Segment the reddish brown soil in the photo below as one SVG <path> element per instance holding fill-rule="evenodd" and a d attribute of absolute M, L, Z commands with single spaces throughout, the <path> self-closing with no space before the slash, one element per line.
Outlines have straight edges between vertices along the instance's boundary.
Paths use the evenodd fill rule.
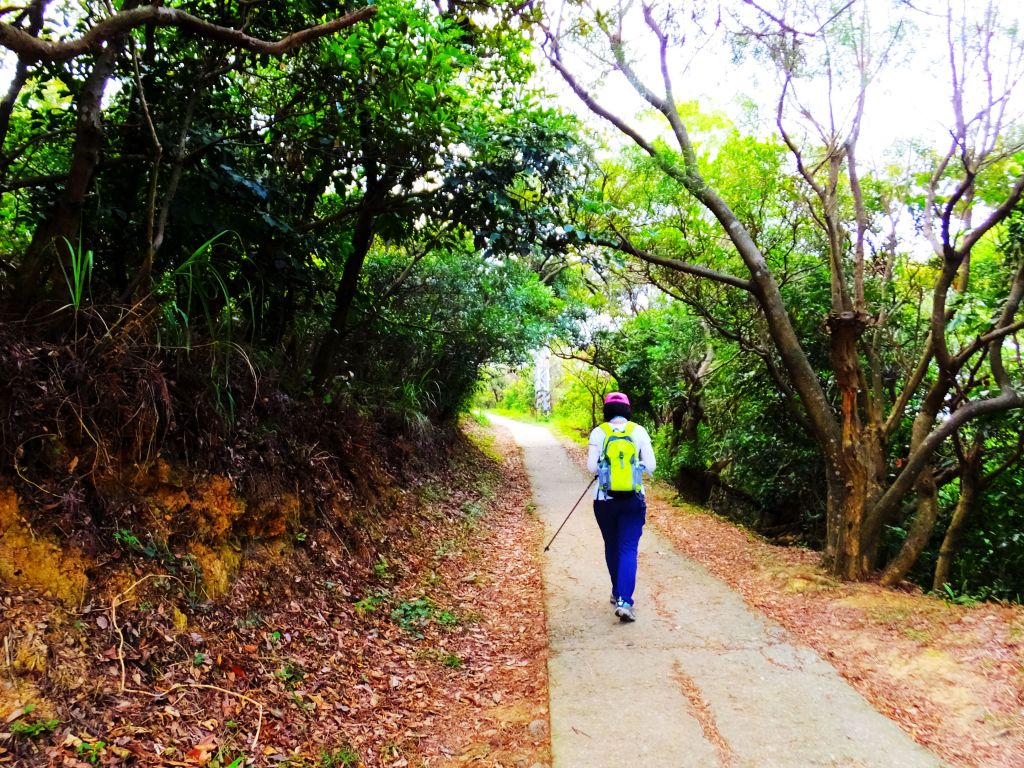
<path fill-rule="evenodd" d="M 81 766 L 106 765 L 170 765 L 239 768 L 246 764 L 294 766 L 528 766 L 548 762 L 546 639 L 538 561 L 540 522 L 526 513 L 528 488 L 515 446 L 500 444 L 501 464 L 477 454 L 442 482 L 425 483 L 403 507 L 402 525 L 388 526 L 388 559 L 362 564 L 329 529 L 309 532 L 308 538 L 250 548 L 241 572 L 224 597 L 203 603 L 190 596 L 182 575 L 160 579 L 154 563 L 140 557 L 114 564 L 81 610 L 68 610 L 55 599 L 27 589 L 0 588 L 0 764 Z M 23 731 L 32 725 L 52 726 L 33 736 Z"/>

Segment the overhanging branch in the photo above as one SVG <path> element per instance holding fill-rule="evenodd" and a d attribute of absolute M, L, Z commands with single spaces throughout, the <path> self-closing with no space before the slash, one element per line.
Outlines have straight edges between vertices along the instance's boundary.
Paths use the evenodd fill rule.
<path fill-rule="evenodd" d="M 993 414 L 1024 407 L 1024 397 L 1012 390 L 1004 390 L 999 396 L 970 403 L 957 410 L 944 422 L 926 437 L 908 459 L 906 464 L 894 482 L 879 500 L 871 511 L 872 519 L 884 519 L 910 490 L 935 451 L 944 440 L 969 421 L 984 415 Z"/>
<path fill-rule="evenodd" d="M 751 281 L 726 273 L 720 272 L 711 268 L 675 259 L 658 256 L 635 246 L 623 235 L 616 230 L 618 240 L 602 239 L 591 239 L 594 244 L 614 249 L 634 256 L 646 262 L 707 279 L 741 289 L 753 293 L 753 286 Z"/>
<path fill-rule="evenodd" d="M 119 12 L 100 21 L 77 39 L 57 42 L 38 38 L 8 23 L 0 22 L 0 46 L 15 52 L 22 61 L 64 61 L 86 54 L 94 54 L 102 51 L 107 41 L 143 25 L 170 26 L 189 31 L 201 37 L 225 43 L 256 53 L 278 56 L 288 54 L 305 44 L 329 35 L 369 18 L 377 13 L 376 6 L 368 6 L 326 23 L 296 31 L 274 42 L 250 36 L 240 30 L 217 25 L 175 8 L 150 5 Z"/>

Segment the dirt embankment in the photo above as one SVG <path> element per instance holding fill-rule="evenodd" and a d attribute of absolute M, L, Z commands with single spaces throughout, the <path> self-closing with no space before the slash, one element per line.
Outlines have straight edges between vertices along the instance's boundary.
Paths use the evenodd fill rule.
<path fill-rule="evenodd" d="M 500 447 L 507 459 L 463 441 L 446 464 L 395 485 L 364 507 L 352 499 L 345 520 L 364 534 L 356 538 L 329 521 L 290 516 L 280 530 L 257 539 L 241 536 L 235 523 L 249 514 L 227 486 L 178 489 L 190 503 L 212 502 L 196 516 L 198 526 L 227 521 L 213 512 L 221 507 L 238 513 L 218 544 L 176 548 L 158 535 L 126 530 L 110 553 L 86 553 L 34 532 L 7 496 L 0 535 L 25 553 L 25 565 L 49 556 L 57 571 L 15 567 L 0 577 L 0 765 L 198 765 L 239 768 L 244 765 L 347 766 L 538 765 L 548 761 L 545 627 L 533 612 L 542 588 L 534 553 L 540 524 L 525 512 L 529 492 L 514 448 Z M 84 573 L 82 583 L 64 573 Z"/>

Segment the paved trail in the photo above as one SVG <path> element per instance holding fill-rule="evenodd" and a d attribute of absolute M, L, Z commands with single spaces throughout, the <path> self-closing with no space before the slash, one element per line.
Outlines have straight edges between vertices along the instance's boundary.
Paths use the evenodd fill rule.
<path fill-rule="evenodd" d="M 916 744 L 893 723 L 878 713 L 812 650 L 796 645 L 783 629 L 748 609 L 740 597 L 698 564 L 674 551 L 668 542 L 648 525 L 641 540 L 637 596 L 638 622 L 620 625 L 608 604 L 609 582 L 603 561 L 600 537 L 589 500 L 585 498 L 545 558 L 545 583 L 551 651 L 549 665 L 553 768 L 812 768 L 938 768 L 942 762 Z M 536 505 L 551 535 L 589 480 L 547 429 L 492 416 L 494 422 L 509 429 L 523 449 Z"/>

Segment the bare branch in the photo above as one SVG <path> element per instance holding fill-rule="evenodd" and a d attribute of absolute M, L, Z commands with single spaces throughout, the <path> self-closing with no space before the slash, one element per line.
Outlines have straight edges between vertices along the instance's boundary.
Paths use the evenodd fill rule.
<path fill-rule="evenodd" d="M 679 115 L 672 94 L 672 86 L 667 63 L 667 36 L 656 22 L 648 6 L 644 6 L 644 19 L 658 40 L 659 46 L 659 58 L 665 91 L 665 97 L 658 97 L 642 82 L 626 59 L 621 43 L 613 38 L 609 40 L 618 68 L 637 92 L 666 118 L 669 123 L 685 161 L 685 178 L 679 179 L 692 193 L 698 187 L 704 186 L 704 182 L 698 173 L 696 155 L 686 128 Z"/>
<path fill-rule="evenodd" d="M 611 123 L 614 127 L 632 140 L 642 149 L 653 157 L 657 156 L 655 147 L 624 121 L 600 105 L 596 100 L 578 81 L 568 70 L 561 61 L 557 45 L 552 40 L 551 49 L 552 53 L 548 53 L 548 60 L 555 68 L 574 92 L 592 112 Z"/>
<path fill-rule="evenodd" d="M 708 279 L 747 291 L 752 292 L 754 287 L 750 281 L 727 273 L 720 272 L 711 268 L 675 259 L 658 256 L 635 246 L 626 236 L 613 226 L 613 230 L 618 238 L 618 241 L 606 239 L 592 239 L 595 244 L 615 249 L 634 256 L 646 262 L 669 268 L 681 272 Z"/>
<path fill-rule="evenodd" d="M 944 251 L 942 243 L 935 233 L 932 221 L 933 213 L 936 209 L 936 200 L 937 190 L 942 176 L 945 172 L 956 151 L 957 143 L 954 139 L 948 151 L 933 172 L 927 187 L 927 197 L 925 205 L 925 213 L 921 220 L 924 233 L 931 244 L 934 251 L 937 255 L 942 256 Z"/>
<path fill-rule="evenodd" d="M 884 519 L 894 509 L 896 505 L 912 488 L 915 482 L 929 462 L 934 452 L 944 440 L 969 421 L 982 415 L 998 413 L 1024 406 L 1024 397 L 1012 390 L 1004 391 L 999 396 L 972 402 L 958 409 L 944 422 L 929 434 L 909 457 L 903 469 L 871 511 L 871 516 L 876 519 Z"/>
<path fill-rule="evenodd" d="M 866 312 L 864 275 L 865 261 L 865 240 L 869 224 L 857 167 L 855 149 L 865 102 L 865 90 L 862 88 L 858 101 L 857 114 L 853 129 L 846 145 L 847 169 L 851 192 L 854 202 L 856 228 L 854 254 L 855 258 L 854 273 L 854 309 L 859 312 Z"/>
<path fill-rule="evenodd" d="M 752 0 L 741 0 L 746 4 L 754 8 L 764 16 L 770 20 L 783 32 L 796 36 L 801 36 L 813 38 L 820 34 L 830 23 L 840 16 L 853 5 L 856 0 L 850 0 L 817 28 L 814 32 L 808 32 L 797 29 L 789 24 L 782 18 L 772 13 L 757 3 Z"/>
<path fill-rule="evenodd" d="M 932 343 L 932 338 L 929 334 L 917 365 L 893 406 L 885 423 L 883 433 L 886 437 L 890 436 L 903 419 L 905 409 L 925 378 L 934 355 L 934 347 Z"/>

